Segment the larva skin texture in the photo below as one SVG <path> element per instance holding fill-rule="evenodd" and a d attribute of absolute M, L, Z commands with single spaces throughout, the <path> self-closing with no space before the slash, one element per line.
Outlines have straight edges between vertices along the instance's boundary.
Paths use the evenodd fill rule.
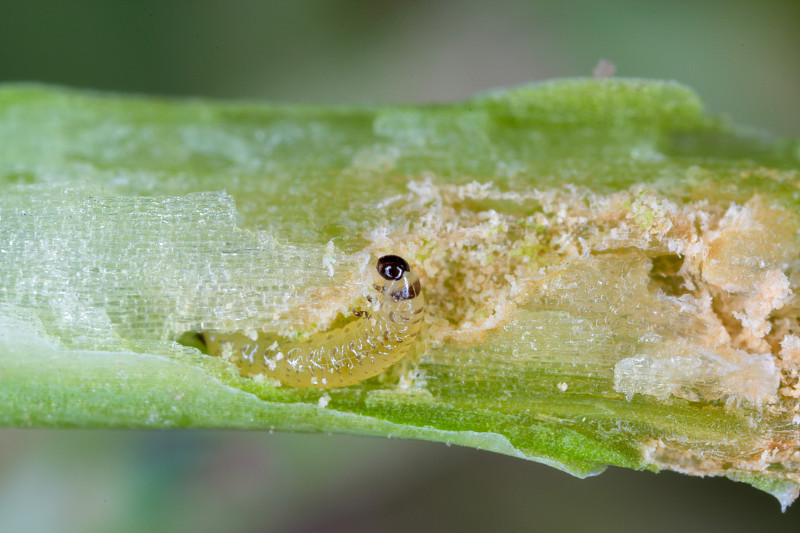
<path fill-rule="evenodd" d="M 256 341 L 243 333 L 202 332 L 202 336 L 211 355 L 223 355 L 238 365 L 243 376 L 263 375 L 278 380 L 284 385 L 301 388 L 328 388 L 352 385 L 382 373 L 406 355 L 420 330 L 424 308 L 424 298 L 418 277 L 410 269 L 406 261 L 397 256 L 383 256 L 377 261 L 373 284 L 376 292 L 371 307 L 358 313 L 358 318 L 340 328 L 315 334 L 302 341 L 287 341 L 259 331 Z"/>

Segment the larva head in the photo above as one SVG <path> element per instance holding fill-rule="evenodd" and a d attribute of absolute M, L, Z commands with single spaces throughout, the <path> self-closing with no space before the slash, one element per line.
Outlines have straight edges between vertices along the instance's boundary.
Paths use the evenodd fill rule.
<path fill-rule="evenodd" d="M 379 258 L 376 265 L 376 268 L 381 277 L 385 280 L 392 281 L 400 280 L 406 272 L 410 272 L 410 268 L 407 262 L 401 257 L 394 255 L 386 255 Z"/>
<path fill-rule="evenodd" d="M 394 255 L 386 255 L 379 258 L 376 265 L 376 269 L 382 281 L 382 286 L 376 286 L 385 296 L 390 296 L 392 300 L 396 302 L 410 300 L 416 298 L 421 292 L 421 288 L 419 279 L 411 270 L 407 262 L 401 257 Z"/>

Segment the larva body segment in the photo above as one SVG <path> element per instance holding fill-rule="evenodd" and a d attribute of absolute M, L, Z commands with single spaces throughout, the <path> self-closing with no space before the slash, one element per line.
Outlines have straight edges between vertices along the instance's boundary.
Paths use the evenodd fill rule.
<path fill-rule="evenodd" d="M 380 258 L 376 264 L 374 305 L 368 309 L 357 313 L 358 318 L 340 328 L 315 334 L 304 340 L 288 341 L 260 332 L 255 340 L 243 333 L 202 332 L 202 336 L 211 355 L 224 355 L 240 367 L 242 375 L 249 376 L 264 375 L 278 380 L 285 385 L 303 388 L 307 387 L 328 388 L 352 385 L 384 372 L 407 353 L 420 330 L 425 303 L 418 277 L 411 271 L 407 262 L 398 256 L 388 255 Z"/>

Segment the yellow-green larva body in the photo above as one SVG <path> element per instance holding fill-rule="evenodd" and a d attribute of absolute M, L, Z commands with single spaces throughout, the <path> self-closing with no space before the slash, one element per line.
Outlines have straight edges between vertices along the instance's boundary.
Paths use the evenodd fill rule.
<path fill-rule="evenodd" d="M 226 333 L 211 331 L 201 333 L 211 355 L 224 355 L 240 367 L 241 373 L 246 376 L 262 375 L 275 379 L 288 386 L 326 388 L 352 385 L 382 373 L 402 358 L 409 351 L 421 327 L 424 299 L 419 280 L 402 257 L 382 256 L 377 263 L 374 287 L 377 293 L 370 308 L 357 313 L 357 319 L 340 328 L 315 334 L 303 340 L 296 341 L 282 340 L 274 335 L 258 332 L 256 340 L 242 332 Z"/>

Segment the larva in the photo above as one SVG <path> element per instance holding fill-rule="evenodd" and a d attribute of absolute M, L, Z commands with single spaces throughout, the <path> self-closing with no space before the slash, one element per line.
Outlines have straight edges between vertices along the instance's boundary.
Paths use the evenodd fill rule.
<path fill-rule="evenodd" d="M 256 341 L 240 331 L 235 333 L 205 332 L 201 334 L 210 355 L 225 355 L 238 365 L 243 376 L 265 375 L 289 386 L 327 388 L 351 385 L 382 373 L 399 360 L 407 353 L 420 330 L 424 305 L 424 299 L 419 279 L 403 258 L 395 255 L 384 255 L 377 260 L 373 284 L 376 294 L 369 309 L 355 312 L 358 318 L 340 328 L 315 334 L 304 340 L 295 341 L 281 340 L 274 335 L 259 332 Z"/>

